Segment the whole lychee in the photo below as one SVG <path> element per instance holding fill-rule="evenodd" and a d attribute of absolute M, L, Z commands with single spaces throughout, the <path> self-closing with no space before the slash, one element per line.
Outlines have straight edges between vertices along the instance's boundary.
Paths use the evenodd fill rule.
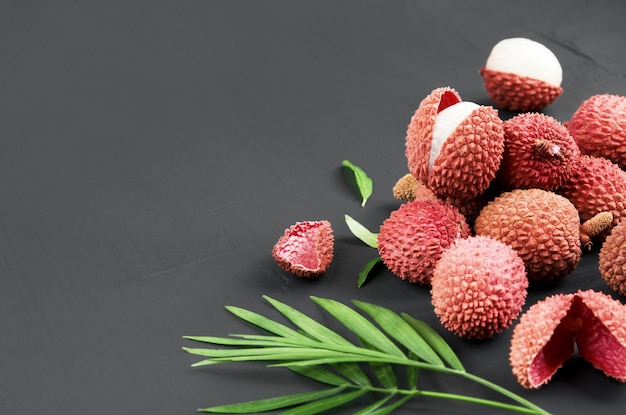
<path fill-rule="evenodd" d="M 581 155 L 573 167 L 571 176 L 558 191 L 572 202 L 578 211 L 582 220 L 587 220 L 601 212 L 611 212 L 613 216 L 613 225 L 617 224 L 622 216 L 626 216 L 626 172 L 620 169 L 618 165 L 605 158 Z"/>
<path fill-rule="evenodd" d="M 435 268 L 431 282 L 432 303 L 436 314 L 444 327 L 461 337 L 472 339 L 481 339 L 490 338 L 508 328 L 517 317 L 521 311 L 526 299 L 528 283 L 524 262 L 510 246 L 494 239 L 482 236 L 477 236 L 459 240 L 443 253 Z"/>
<path fill-rule="evenodd" d="M 329 221 L 323 220 L 321 221 L 308 221 L 298 222 L 286 229 L 272 249 L 272 254 L 278 265 L 286 271 L 304 278 L 311 278 L 318 277 L 324 273 L 332 261 L 334 249 L 334 239 L 332 227 Z"/>
<path fill-rule="evenodd" d="M 418 180 L 426 185 L 436 194 L 441 197 L 451 197 L 465 200 L 472 199 L 483 192 L 491 183 L 499 167 L 504 148 L 503 123 L 495 109 L 489 106 L 480 106 L 474 103 L 462 101 L 458 93 L 449 86 L 436 89 L 420 103 L 408 126 L 406 138 L 406 154 L 409 170 Z"/>
<path fill-rule="evenodd" d="M 530 112 L 540 110 L 553 102 L 562 92 L 561 84 L 563 75 L 562 68 L 556 56 L 545 45 L 527 38 L 516 37 L 502 40 L 493 47 L 485 65 L 480 71 L 487 92 L 491 99 L 497 106 L 512 111 Z"/>
<path fill-rule="evenodd" d="M 617 95 L 605 94 L 591 96 L 581 104 L 570 119 L 567 127 L 580 148 L 583 154 L 607 158 L 617 164 L 622 168 L 626 168 L 626 97 Z"/>
<path fill-rule="evenodd" d="M 620 223 L 613 227 L 609 235 L 604 242 L 599 253 L 599 270 L 601 276 L 611 288 L 622 295 L 626 295 L 626 220 L 622 220 Z"/>
<path fill-rule="evenodd" d="M 475 221 L 474 229 L 476 234 L 492 237 L 511 246 L 524 261 L 529 280 L 539 282 L 546 282 L 558 279 L 568 274 L 575 269 L 582 256 L 579 230 L 580 224 L 577 210 L 569 200 L 552 192 L 539 189 L 514 189 L 498 196 L 484 207 Z"/>
<path fill-rule="evenodd" d="M 513 331 L 509 358 L 513 373 L 524 388 L 538 388 L 549 381 L 566 360 L 573 354 L 575 343 L 581 356 L 607 375 L 621 382 L 626 382 L 626 306 L 606 294 L 590 290 L 568 294 L 556 294 L 534 304 L 521 316 Z"/>
<path fill-rule="evenodd" d="M 573 162 L 580 156 L 580 150 L 564 125 L 552 117 L 539 113 L 522 113 L 504 122 L 504 132 L 505 146 L 500 170 L 497 177 L 500 184 L 510 189 L 520 188 L 524 189 L 533 188 L 538 188 L 546 190 L 556 190 L 570 175 Z"/>
<path fill-rule="evenodd" d="M 439 200 L 416 200 L 402 204 L 397 210 L 394 210 L 382 224 L 378 236 L 378 248 L 381 259 L 388 269 L 397 276 L 410 282 L 429 286 L 433 270 L 442 253 L 458 239 L 468 237 L 471 231 L 464 218 L 457 209 Z"/>

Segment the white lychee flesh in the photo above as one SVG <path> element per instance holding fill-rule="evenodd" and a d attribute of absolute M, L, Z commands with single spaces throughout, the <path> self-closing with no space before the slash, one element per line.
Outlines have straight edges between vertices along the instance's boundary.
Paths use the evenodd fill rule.
<path fill-rule="evenodd" d="M 438 113 L 433 128 L 431 147 L 430 151 L 428 169 L 431 170 L 447 138 L 450 137 L 459 124 L 469 116 L 479 105 L 472 102 L 462 101 L 446 108 Z"/>
<path fill-rule="evenodd" d="M 536 79 L 557 87 L 561 85 L 563 73 L 562 68 L 557 58 L 551 50 L 541 43 L 525 38 L 518 37 L 501 40 L 493 48 L 486 62 L 486 68 L 495 71 L 507 73 L 511 73 L 530 78 Z"/>

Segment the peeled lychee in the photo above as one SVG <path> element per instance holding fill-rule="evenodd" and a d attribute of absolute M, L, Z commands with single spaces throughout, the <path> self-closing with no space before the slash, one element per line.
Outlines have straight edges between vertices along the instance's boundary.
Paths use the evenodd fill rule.
<path fill-rule="evenodd" d="M 626 382 L 626 306 L 605 294 L 591 290 L 587 290 L 569 294 L 556 294 L 534 304 L 521 316 L 518 324 L 514 327 L 509 356 L 513 374 L 524 388 L 538 388 L 549 381 L 554 374 L 573 353 L 575 343 L 581 356 L 607 375 L 621 382 Z"/>
<path fill-rule="evenodd" d="M 599 253 L 599 270 L 601 276 L 611 288 L 622 295 L 626 295 L 626 220 L 623 220 L 612 229 L 610 234 L 603 243 Z"/>
<path fill-rule="evenodd" d="M 480 194 L 489 186 L 499 167 L 504 148 L 503 123 L 495 109 L 489 106 L 482 106 L 469 102 L 463 102 L 457 92 L 449 87 L 442 87 L 435 90 L 423 100 L 413 116 L 407 130 L 406 141 L 406 155 L 410 173 L 427 186 L 440 197 L 450 197 L 466 200 L 472 199 Z"/>
<path fill-rule="evenodd" d="M 432 305 L 443 326 L 461 337 L 472 339 L 481 339 L 490 338 L 508 328 L 517 317 L 521 311 L 526 299 L 528 283 L 524 262 L 510 246 L 491 238 L 479 236 L 459 240 L 443 253 L 435 268 L 431 282 Z"/>
<path fill-rule="evenodd" d="M 476 234 L 492 237 L 511 246 L 524 261 L 528 277 L 531 281 L 544 282 L 556 280 L 568 274 L 575 269 L 579 262 L 582 254 L 579 231 L 580 224 L 577 210 L 569 200 L 552 192 L 539 189 L 517 189 L 501 194 L 484 207 L 475 221 L 474 229 Z"/>
<path fill-rule="evenodd" d="M 318 277 L 324 273 L 332 261 L 334 248 L 334 237 L 330 222 L 324 221 L 310 221 L 298 222 L 288 228 L 273 247 L 272 254 L 278 265 L 286 271 L 304 278 L 311 278 Z"/>
<path fill-rule="evenodd" d="M 429 286 L 433 270 L 443 251 L 449 247 L 458 239 L 468 237 L 471 231 L 464 218 L 457 209 L 439 200 L 417 200 L 403 204 L 396 210 L 382 223 L 378 236 L 378 248 L 380 256 L 387 268 L 397 276 L 410 282 Z"/>
<path fill-rule="evenodd" d="M 504 129 L 505 147 L 500 170 L 498 174 L 498 181 L 508 189 L 523 188 L 538 188 L 546 190 L 556 190 L 570 175 L 573 162 L 580 156 L 580 150 L 564 125 L 553 118 L 540 113 L 522 113 L 504 122 Z"/>
<path fill-rule="evenodd" d="M 626 168 L 626 97 L 617 95 L 605 94 L 600 94 L 591 97 L 582 103 L 572 116 L 567 127 L 580 148 L 583 154 L 607 158 L 617 164 L 622 168 Z"/>
<path fill-rule="evenodd" d="M 606 158 L 582 155 L 573 167 L 571 176 L 558 191 L 572 202 L 578 211 L 582 220 L 587 220 L 601 212 L 611 212 L 613 216 L 613 224 L 616 225 L 622 217 L 626 216 L 626 172 L 620 169 L 617 165 Z"/>
<path fill-rule="evenodd" d="M 496 105 L 507 110 L 526 112 L 540 110 L 553 102 L 562 92 L 561 84 L 563 75 L 562 68 L 556 56 L 544 44 L 525 38 L 518 37 L 501 40 L 493 47 L 485 65 L 480 71 L 487 93 Z"/>

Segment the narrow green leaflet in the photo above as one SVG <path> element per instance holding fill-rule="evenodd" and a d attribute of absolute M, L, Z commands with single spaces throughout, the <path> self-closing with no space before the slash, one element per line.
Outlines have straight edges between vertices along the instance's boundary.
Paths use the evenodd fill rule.
<path fill-rule="evenodd" d="M 343 160 L 342 165 L 346 167 L 352 171 L 354 175 L 355 179 L 362 201 L 361 206 L 364 207 L 367 201 L 373 192 L 373 182 L 371 178 L 359 167 L 347 160 Z"/>
<path fill-rule="evenodd" d="M 376 257 L 369 261 L 364 267 L 359 274 L 357 282 L 357 286 L 360 288 L 369 280 L 372 271 L 376 265 L 382 263 L 382 258 Z"/>
<path fill-rule="evenodd" d="M 317 392 L 309 392 L 272 398 L 258 400 L 240 403 L 218 406 L 199 409 L 199 412 L 211 413 L 234 414 L 250 414 L 258 412 L 266 412 L 285 408 L 326 398 L 339 393 L 346 387 L 336 387 L 338 388 L 329 389 Z"/>
<path fill-rule="evenodd" d="M 424 322 L 416 319 L 405 313 L 402 313 L 402 318 L 410 324 L 417 333 L 430 345 L 433 350 L 437 352 L 442 359 L 452 368 L 463 371 L 465 370 L 460 360 L 449 345 L 445 341 L 433 328 Z"/>
<path fill-rule="evenodd" d="M 378 234 L 370 231 L 364 226 L 349 215 L 345 214 L 345 221 L 348 227 L 353 234 L 359 239 L 367 245 L 373 248 L 378 248 Z"/>
<path fill-rule="evenodd" d="M 467 372 L 448 344 L 428 325 L 405 314 L 398 314 L 387 308 L 360 301 L 352 301 L 357 310 L 335 300 L 311 297 L 314 302 L 356 336 L 360 344 L 355 344 L 292 307 L 266 296 L 266 300 L 299 331 L 254 312 L 238 307 L 226 307 L 232 314 L 260 329 L 269 331 L 272 335 L 233 334 L 226 337 L 204 336 L 183 336 L 187 340 L 213 346 L 209 348 L 182 347 L 187 353 L 205 358 L 191 366 L 198 366 L 229 362 L 251 362 L 264 363 L 270 368 L 286 368 L 307 378 L 315 380 L 326 386 L 323 390 L 205 408 L 199 412 L 234 414 L 252 414 L 278 410 L 287 415 L 311 415 L 337 408 L 367 394 L 376 395 L 375 399 L 364 403 L 355 415 L 387 415 L 410 399 L 422 397 L 444 400 L 453 400 L 473 405 L 482 405 L 519 413 L 549 415 L 546 411 L 524 398 L 490 381 Z M 451 376 L 460 376 L 496 392 L 507 402 L 438 390 L 430 390 L 416 387 L 419 370 L 428 370 Z M 406 377 L 396 377 L 396 369 L 406 368 Z M 372 370 L 363 370 L 369 364 Z"/>

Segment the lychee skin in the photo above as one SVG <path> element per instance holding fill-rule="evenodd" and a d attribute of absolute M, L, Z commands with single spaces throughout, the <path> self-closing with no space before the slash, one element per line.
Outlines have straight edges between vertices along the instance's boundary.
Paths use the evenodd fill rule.
<path fill-rule="evenodd" d="M 567 127 L 583 154 L 606 158 L 619 165 L 622 169 L 626 169 L 626 97 L 617 95 L 605 94 L 599 94 L 591 97 L 583 102 L 571 117 Z"/>
<path fill-rule="evenodd" d="M 580 291 L 570 294 L 557 294 L 546 298 L 533 305 L 520 317 L 519 322 L 514 328 L 510 348 L 509 359 L 513 374 L 524 388 L 533 389 L 546 384 L 567 359 L 573 354 L 575 342 L 581 356 L 607 375 L 621 382 L 626 382 L 626 306 L 605 294 L 591 290 Z"/>
<path fill-rule="evenodd" d="M 620 294 L 626 296 L 626 220 L 622 220 L 619 224 L 612 228 L 610 234 L 603 243 L 599 253 L 599 268 L 600 274 L 604 281 L 614 290 Z"/>
<path fill-rule="evenodd" d="M 462 101 L 458 93 L 450 87 L 442 87 L 434 90 L 430 95 L 423 99 L 408 125 L 406 139 L 406 155 L 410 173 L 427 186 L 440 197 L 451 197 L 464 200 L 472 199 L 482 193 L 490 184 L 499 168 L 504 146 L 503 122 L 495 109 L 489 106 L 479 106 L 462 121 L 443 143 L 431 168 L 429 168 L 430 155 L 432 150 L 434 125 L 440 112 Z"/>
<path fill-rule="evenodd" d="M 514 112 L 526 112 L 539 111 L 552 103 L 561 95 L 563 91 L 562 87 L 553 85 L 543 81 L 536 79 L 511 73 L 506 73 L 495 71 L 485 68 L 480 68 L 480 74 L 483 79 L 485 89 L 491 100 L 499 107 Z"/>
<path fill-rule="evenodd" d="M 516 189 L 502 194 L 491 201 L 482 209 L 475 222 L 474 229 L 476 234 L 492 237 L 511 246 L 524 261 L 529 279 L 535 282 L 549 282 L 563 277 L 575 269 L 580 261 L 582 252 L 579 232 L 580 224 L 577 210 L 572 203 L 562 196 L 540 189 Z"/>
<path fill-rule="evenodd" d="M 461 337 L 472 339 L 483 339 L 490 338 L 508 328 L 518 316 L 526 300 L 528 281 L 523 261 L 510 246 L 491 238 L 479 236 L 459 240 L 443 253 L 435 268 L 431 282 L 432 303 L 436 314 L 444 327 Z"/>
<path fill-rule="evenodd" d="M 500 170 L 497 177 L 500 184 L 509 189 L 522 189 L 537 188 L 545 190 L 556 190 L 570 176 L 573 162 L 580 156 L 580 150 L 564 125 L 552 117 L 539 113 L 522 113 L 504 122 L 504 129 L 505 147 Z"/>
<path fill-rule="evenodd" d="M 579 212 L 581 221 L 585 221 L 602 212 L 611 212 L 613 216 L 613 224 L 616 225 L 622 217 L 626 216 L 626 172 L 620 169 L 618 165 L 605 158 L 581 155 L 573 167 L 571 176 L 557 191 L 571 201 Z"/>
<path fill-rule="evenodd" d="M 330 221 L 308 221 L 298 222 L 286 229 L 272 249 L 272 255 L 279 266 L 286 271 L 303 278 L 316 278 L 325 273 L 333 259 L 334 247 L 334 236 Z"/>
<path fill-rule="evenodd" d="M 423 285 L 430 285 L 433 270 L 442 253 L 458 239 L 468 237 L 471 231 L 464 218 L 457 209 L 438 200 L 417 200 L 403 204 L 388 217 L 382 224 L 378 235 L 378 248 L 380 256 L 387 268 L 402 279 Z"/>

